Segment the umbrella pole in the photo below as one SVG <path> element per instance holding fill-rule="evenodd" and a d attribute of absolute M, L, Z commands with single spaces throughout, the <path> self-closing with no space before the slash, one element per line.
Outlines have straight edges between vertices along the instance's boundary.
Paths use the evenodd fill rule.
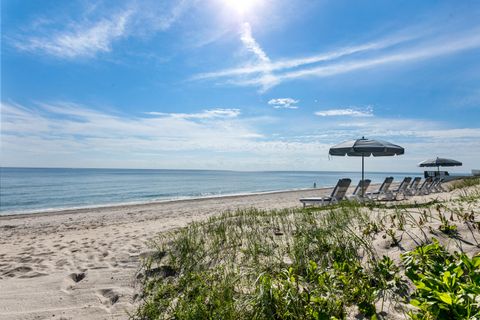
<path fill-rule="evenodd" d="M 362 182 L 361 180 L 362 188 L 362 199 L 364 196 L 364 156 L 362 152 Z"/>

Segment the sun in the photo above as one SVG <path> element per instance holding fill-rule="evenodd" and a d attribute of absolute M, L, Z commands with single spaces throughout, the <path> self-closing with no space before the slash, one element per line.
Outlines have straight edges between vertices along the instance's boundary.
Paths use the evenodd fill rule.
<path fill-rule="evenodd" d="M 261 1 L 262 0 L 224 0 L 226 4 L 236 12 L 241 15 L 245 15 L 252 11 L 258 6 Z"/>

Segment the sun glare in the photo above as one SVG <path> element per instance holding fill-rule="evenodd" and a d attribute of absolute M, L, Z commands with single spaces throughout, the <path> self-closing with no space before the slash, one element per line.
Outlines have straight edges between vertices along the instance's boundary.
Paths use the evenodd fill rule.
<path fill-rule="evenodd" d="M 254 10 L 261 0 L 224 0 L 228 6 L 235 10 L 238 14 L 244 15 Z"/>

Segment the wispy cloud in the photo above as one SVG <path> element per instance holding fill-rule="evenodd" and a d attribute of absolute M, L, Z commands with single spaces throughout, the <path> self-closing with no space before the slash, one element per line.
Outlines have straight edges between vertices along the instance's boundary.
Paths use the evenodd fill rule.
<path fill-rule="evenodd" d="M 77 24 L 73 26 L 72 30 L 57 33 L 51 36 L 43 37 L 31 37 L 23 41 L 17 41 L 15 44 L 18 49 L 31 52 L 35 52 L 39 51 L 51 55 L 64 58 L 85 57 L 89 57 L 93 56 L 99 52 L 110 52 L 113 41 L 125 36 L 126 26 L 131 16 L 131 11 L 126 11 L 109 19 L 103 19 L 87 26 L 81 24 Z"/>
<path fill-rule="evenodd" d="M 160 2 L 156 0 L 144 0 L 135 2 L 130 6 L 134 8 L 137 14 L 135 16 L 134 33 L 145 32 L 150 32 L 165 31 L 171 28 L 171 27 L 185 12 L 189 8 L 197 2 L 197 0 L 188 0 L 166 1 Z"/>
<path fill-rule="evenodd" d="M 1 137 L 2 165 L 92 166 L 192 168 L 230 168 L 256 170 L 271 169 L 336 169 L 343 170 L 355 168 L 353 162 L 347 162 L 350 167 L 336 168 L 336 163 L 328 162 L 327 152 L 331 145 L 356 136 L 383 137 L 409 148 L 413 165 L 424 157 L 429 157 L 446 144 L 451 145 L 453 152 L 467 164 L 478 159 L 480 150 L 480 128 L 448 128 L 443 124 L 412 119 L 392 119 L 373 117 L 362 117 L 362 126 L 356 126 L 357 122 L 346 122 L 342 126 L 340 120 L 318 118 L 314 124 L 318 129 L 318 121 L 323 121 L 317 135 L 306 129 L 304 135 L 283 137 L 279 135 L 267 135 L 258 128 L 263 125 L 255 119 L 246 118 L 236 108 L 222 108 L 208 109 L 194 113 L 158 113 L 153 111 L 146 115 L 134 116 L 96 110 L 72 103 L 43 103 L 28 107 L 12 103 L 1 103 Z"/>
<path fill-rule="evenodd" d="M 9 36 L 14 46 L 19 50 L 34 53 L 40 53 L 65 59 L 82 58 L 91 58 L 100 53 L 110 52 L 115 42 L 127 37 L 134 35 L 142 36 L 147 33 L 167 30 L 180 16 L 187 8 L 188 2 L 183 0 L 170 7 L 149 1 L 133 1 L 123 8 L 113 12 L 105 8 L 106 13 L 98 13 L 97 6 L 90 6 L 83 12 L 79 12 L 75 18 L 61 21 L 51 20 L 46 17 L 40 17 L 34 21 L 27 32 Z M 42 21 L 41 25 L 36 21 Z"/>
<path fill-rule="evenodd" d="M 256 86 L 265 91 L 285 81 L 310 77 L 329 77 L 358 70 L 375 68 L 383 65 L 407 63 L 453 54 L 462 51 L 480 47 L 480 31 L 479 27 L 467 29 L 457 33 L 453 32 L 432 36 L 432 33 L 407 36 L 394 36 L 381 40 L 344 48 L 303 58 L 284 59 L 239 67 L 194 75 L 193 80 L 224 78 L 226 83 L 241 86 Z M 268 72 L 268 77 L 263 76 Z M 266 56 L 265 52 L 261 52 Z"/>
<path fill-rule="evenodd" d="M 273 106 L 276 109 L 298 109 L 298 106 L 294 105 L 296 104 L 300 101 L 290 98 L 278 98 L 276 99 L 272 99 L 268 101 L 268 104 Z"/>
<path fill-rule="evenodd" d="M 184 167 L 211 168 L 254 168 L 247 166 L 259 160 L 258 155 L 277 155 L 273 157 L 260 156 L 260 159 L 269 159 L 264 168 L 267 168 L 277 161 L 285 163 L 290 162 L 292 157 L 297 158 L 300 151 L 317 154 L 327 147 L 320 142 L 306 143 L 291 141 L 269 140 L 260 132 L 252 126 L 250 119 L 241 117 L 238 109 L 208 109 L 202 112 L 187 114 L 150 112 L 148 115 L 135 117 L 98 111 L 76 104 L 63 102 L 51 104 L 39 104 L 34 107 L 27 107 L 10 103 L 2 103 L 2 165 L 17 165 L 78 166 L 161 167 L 180 168 Z"/>
<path fill-rule="evenodd" d="M 28 108 L 19 105 L 2 103 L 2 135 L 7 136 L 13 135 L 32 136 L 39 138 L 48 137 L 47 140 L 53 137 L 68 141 L 86 142 L 115 141 L 111 146 L 120 146 L 124 140 L 138 141 L 140 146 L 147 144 L 154 150 L 194 150 L 198 149 L 221 150 L 245 140 L 263 137 L 260 133 L 252 130 L 244 120 L 237 119 L 240 114 L 239 109 L 208 109 L 198 113 L 165 113 L 149 112 L 147 116 L 139 117 L 134 117 L 97 111 L 77 104 L 63 102 L 59 103 L 42 103 L 33 108 Z"/>
<path fill-rule="evenodd" d="M 226 77 L 232 76 L 249 75 L 264 72 L 280 71 L 297 68 L 307 65 L 333 60 L 343 57 L 359 53 L 382 49 L 417 38 L 417 36 L 393 36 L 391 38 L 369 43 L 347 47 L 344 47 L 336 50 L 300 58 L 284 59 L 278 61 L 274 61 L 267 64 L 251 65 L 200 74 L 194 76 L 194 79 L 202 79 Z"/>
<path fill-rule="evenodd" d="M 253 39 L 251 27 L 249 23 L 245 23 L 242 25 L 241 32 L 241 36 L 240 38 L 245 47 L 256 56 L 261 63 L 266 63 L 267 65 L 270 61 L 269 57 L 266 54 L 254 38 Z"/>
<path fill-rule="evenodd" d="M 362 117 L 372 117 L 373 115 L 373 107 L 369 106 L 365 108 L 352 107 L 333 109 L 318 111 L 314 113 L 316 115 L 321 117 L 340 116 Z"/>
<path fill-rule="evenodd" d="M 394 63 L 401 63 L 425 59 L 455 53 L 464 50 L 480 47 L 480 30 L 476 30 L 476 33 L 465 36 L 461 36 L 455 40 L 450 39 L 447 43 L 443 41 L 425 46 L 420 46 L 399 52 L 384 55 L 379 57 L 345 62 L 291 72 L 286 73 L 279 76 L 281 80 L 300 78 L 311 76 L 331 76 L 361 69 L 377 67 L 376 66 Z"/>
<path fill-rule="evenodd" d="M 152 112 L 147 112 L 146 114 L 157 116 L 174 118 L 187 119 L 202 119 L 225 118 L 234 118 L 240 115 L 240 109 L 229 109 L 217 108 L 215 109 L 211 109 L 205 110 L 200 113 L 174 113 Z"/>
<path fill-rule="evenodd" d="M 255 59 L 255 65 L 263 67 L 257 78 L 259 83 L 263 83 L 261 91 L 265 91 L 262 89 L 271 86 L 271 84 L 276 82 L 275 77 L 271 73 L 269 66 L 271 63 L 270 59 L 255 39 L 252 34 L 251 26 L 248 22 L 244 22 L 241 27 L 240 37 L 241 41 L 246 49 L 254 55 Z"/>

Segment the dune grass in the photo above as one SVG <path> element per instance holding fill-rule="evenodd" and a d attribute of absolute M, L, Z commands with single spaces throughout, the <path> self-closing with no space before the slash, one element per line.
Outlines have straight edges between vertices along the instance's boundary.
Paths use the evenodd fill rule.
<path fill-rule="evenodd" d="M 147 259 L 139 275 L 142 287 L 142 303 L 131 319 L 345 319 L 348 315 L 357 314 L 369 318 L 382 318 L 383 302 L 387 301 L 396 305 L 406 305 L 413 294 L 417 309 L 423 306 L 423 311 L 407 313 L 411 318 L 420 319 L 425 315 L 431 315 L 427 309 L 431 301 L 412 290 L 412 282 L 419 280 L 405 275 L 405 265 L 384 256 L 378 256 L 372 242 L 382 236 L 393 247 L 400 245 L 398 233 L 407 228 L 416 228 L 423 231 L 424 240 L 419 246 L 432 244 L 431 235 L 424 231 L 426 224 L 434 220 L 442 222 L 438 230 L 446 236 L 455 236 L 456 224 L 446 217 L 446 205 L 437 201 L 420 204 L 405 204 L 398 206 L 387 206 L 383 204 L 362 205 L 352 202 L 345 202 L 331 207 L 274 211 L 265 211 L 253 209 L 222 213 L 203 222 L 195 222 L 184 228 L 161 235 L 152 245 L 156 248 L 156 253 Z M 476 230 L 475 214 L 457 205 L 455 213 L 451 210 L 451 218 L 455 214 L 458 221 L 469 224 Z M 470 315 L 480 311 L 477 300 L 477 305 L 469 303 Z M 410 270 L 421 269 L 421 264 L 409 263 Z M 476 274 L 467 281 L 475 280 Z"/>
<path fill-rule="evenodd" d="M 449 185 L 449 190 L 461 189 L 469 187 L 476 186 L 480 185 L 480 178 L 470 178 L 466 179 L 462 179 L 457 181 L 452 182 L 450 186 Z"/>

